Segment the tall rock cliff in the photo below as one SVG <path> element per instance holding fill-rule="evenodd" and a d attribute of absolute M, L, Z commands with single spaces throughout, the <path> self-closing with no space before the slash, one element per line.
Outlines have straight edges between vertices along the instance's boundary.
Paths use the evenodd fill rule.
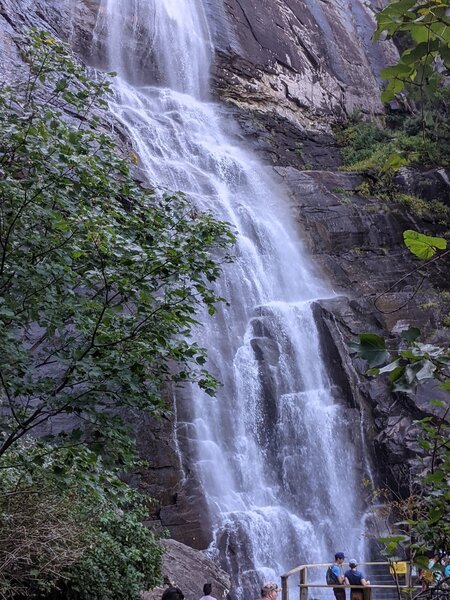
<path fill-rule="evenodd" d="M 216 98 L 227 103 L 241 124 L 240 137 L 270 164 L 290 191 L 293 218 L 299 223 L 299 231 L 320 268 L 340 293 L 336 300 L 318 303 L 315 309 L 330 369 L 335 371 L 342 400 L 365 415 L 369 453 L 380 478 L 393 478 L 409 453 L 405 439 L 413 429 L 413 418 L 428 410 L 425 401 L 431 391 L 425 388 L 415 404 L 402 395 L 390 401 L 382 384 L 365 378 L 349 358 L 346 344 L 361 330 L 397 330 L 407 324 L 420 326 L 439 342 L 441 320 L 448 308 L 448 278 L 443 267 L 437 266 L 418 294 L 413 293 L 418 279 L 411 278 L 406 286 L 382 296 L 383 313 L 375 310 L 372 300 L 416 264 L 402 247 L 401 232 L 408 227 L 427 231 L 430 223 L 372 198 L 358 196 L 359 176 L 338 173 L 339 152 L 328 125 L 357 109 L 368 115 L 381 115 L 384 110 L 379 100 L 379 69 L 396 58 L 396 49 L 389 43 L 375 45 L 370 41 L 374 26 L 373 12 L 381 2 L 357 0 L 225 0 L 221 11 L 214 2 L 207 1 L 217 53 L 213 73 Z M 208 527 L 200 489 L 190 478 L 190 456 L 180 456 L 170 419 L 156 423 L 142 419 L 136 426 L 139 446 L 150 467 L 133 476 L 146 492 L 159 498 L 160 506 L 155 514 L 176 538 L 200 549 L 208 544 Z M 17 78 L 22 68 L 20 53 L 21 35 L 28 27 L 45 28 L 72 44 L 76 52 L 91 66 L 101 68 L 104 64 L 105 45 L 101 32 L 94 30 L 101 0 L 0 0 L 0 67 L 5 78 Z M 142 52 L 137 57 L 141 82 L 145 83 L 152 61 L 144 25 L 142 29 Z M 265 368 L 262 350 L 261 369 Z"/>
<path fill-rule="evenodd" d="M 384 111 L 379 98 L 379 73 L 381 68 L 396 57 L 396 49 L 391 43 L 373 44 L 371 39 L 374 28 L 374 11 L 379 2 L 358 0 L 227 0 L 226 5 L 232 43 L 227 45 L 218 34 L 218 56 L 216 82 L 219 95 L 243 108 L 276 114 L 315 129 L 332 119 L 350 113 L 357 108 L 368 114 L 380 114 Z"/>

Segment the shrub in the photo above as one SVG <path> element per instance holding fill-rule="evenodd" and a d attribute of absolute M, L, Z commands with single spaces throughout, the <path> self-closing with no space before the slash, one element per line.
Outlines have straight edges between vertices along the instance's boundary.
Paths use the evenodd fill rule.
<path fill-rule="evenodd" d="M 392 198 L 395 202 L 406 205 L 409 207 L 412 213 L 421 218 L 427 218 L 440 223 L 447 224 L 450 213 L 450 208 L 443 203 L 437 200 L 427 201 L 415 196 L 404 194 L 395 194 Z"/>
<path fill-rule="evenodd" d="M 160 581 L 162 547 L 148 529 L 141 524 L 145 514 L 141 509 L 130 512 L 116 512 L 110 511 L 101 516 L 100 520 L 90 537 L 90 549 L 64 574 L 68 581 L 60 600 L 141 600 L 142 590 L 154 588 Z"/>
<path fill-rule="evenodd" d="M 361 122 L 344 129 L 343 129 L 338 139 L 344 146 L 341 151 L 344 165 L 352 165 L 364 161 L 370 157 L 378 148 L 382 144 L 388 139 L 387 134 L 374 124 L 366 122 Z"/>
<path fill-rule="evenodd" d="M 147 500 L 118 479 L 117 472 L 105 469 L 100 457 L 82 446 L 77 448 L 56 448 L 42 442 L 24 439 L 5 456 L 0 473 L 0 599 L 50 597 L 55 599 L 92 600 L 123 599 L 140 600 L 142 590 L 154 587 L 159 581 L 161 565 L 162 548 L 155 536 L 143 525 Z"/>

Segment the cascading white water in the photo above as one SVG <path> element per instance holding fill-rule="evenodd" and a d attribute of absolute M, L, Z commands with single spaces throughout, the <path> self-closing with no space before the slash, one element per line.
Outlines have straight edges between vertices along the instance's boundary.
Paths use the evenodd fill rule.
<path fill-rule="evenodd" d="M 329 561 L 336 549 L 362 557 L 358 471 L 355 462 L 355 447 L 348 441 L 345 410 L 333 398 L 333 389 L 322 360 L 317 329 L 312 315 L 311 300 L 332 295 L 325 285 L 317 278 L 291 224 L 287 200 L 269 172 L 256 158 L 237 145 L 233 124 L 208 97 L 208 71 L 213 52 L 203 0 L 103 0 L 96 29 L 97 40 L 107 35 L 108 68 L 118 72 L 112 111 L 126 127 L 150 181 L 158 186 L 187 193 L 201 209 L 213 209 L 217 216 L 232 223 L 239 235 L 235 263 L 225 268 L 220 293 L 230 301 L 214 319 L 204 316 L 200 339 L 209 352 L 208 367 L 224 384 L 214 400 L 194 388 L 184 413 L 189 415 L 190 443 L 196 457 L 195 471 L 206 496 L 214 529 L 212 546 L 233 575 L 235 596 L 242 599 L 246 591 L 264 578 L 275 578 L 297 564 Z M 137 85 L 143 81 L 154 81 L 151 85 Z"/>

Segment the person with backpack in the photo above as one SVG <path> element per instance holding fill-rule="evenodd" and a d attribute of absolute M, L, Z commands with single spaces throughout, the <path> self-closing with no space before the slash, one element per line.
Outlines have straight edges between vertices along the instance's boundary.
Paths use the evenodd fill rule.
<path fill-rule="evenodd" d="M 345 577 L 343 567 L 345 556 L 343 552 L 337 552 L 335 555 L 335 563 L 329 566 L 326 575 L 326 580 L 328 585 L 343 585 L 345 581 Z M 345 589 L 343 588 L 333 588 L 334 595 L 337 600 L 345 600 L 346 596 Z"/>
<path fill-rule="evenodd" d="M 357 588 L 352 588 L 350 595 L 350 600 L 364 600 L 364 586 L 370 585 L 370 581 L 365 579 L 364 574 L 360 571 L 356 569 L 358 565 L 356 559 L 350 559 L 349 564 L 350 569 L 345 572 L 345 583 L 348 585 L 360 585 L 363 587 Z"/>

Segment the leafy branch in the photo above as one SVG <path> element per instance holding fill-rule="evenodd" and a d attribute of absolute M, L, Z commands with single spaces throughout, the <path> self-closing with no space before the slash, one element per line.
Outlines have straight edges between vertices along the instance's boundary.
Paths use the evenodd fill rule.
<path fill-rule="evenodd" d="M 8 411 L 1 416 L 0 460 L 20 439 L 60 414 L 70 414 L 87 425 L 83 441 L 98 448 L 116 425 L 117 409 L 145 410 L 157 416 L 166 409 L 160 393 L 168 381 L 180 385 L 188 381 L 196 382 L 211 395 L 219 384 L 204 368 L 206 352 L 190 338 L 197 312 L 203 304 L 211 315 L 222 300 L 214 291 L 214 283 L 221 274 L 221 265 L 232 260 L 228 250 L 235 240 L 229 225 L 216 220 L 210 213 L 198 213 L 183 194 L 159 195 L 134 181 L 129 166 L 105 128 L 102 111 L 107 107 L 106 96 L 110 91 L 108 81 L 91 81 L 66 47 L 45 32 L 34 32 L 22 46 L 29 68 L 28 82 L 0 86 L 0 342 L 2 346 L 0 392 Z"/>

